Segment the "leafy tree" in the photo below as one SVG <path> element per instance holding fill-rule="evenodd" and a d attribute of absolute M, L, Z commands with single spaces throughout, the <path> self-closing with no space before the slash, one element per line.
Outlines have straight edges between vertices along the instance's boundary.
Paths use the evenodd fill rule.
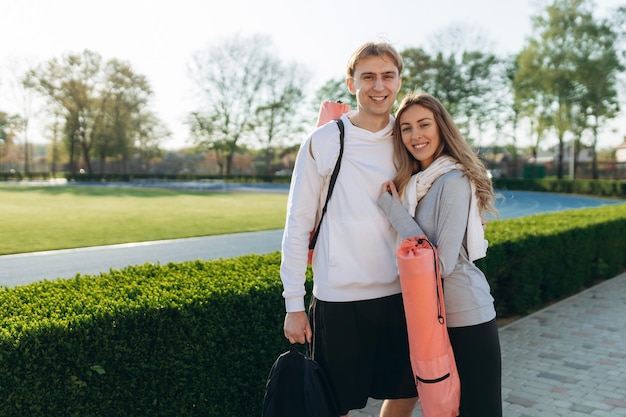
<path fill-rule="evenodd" d="M 423 91 L 428 92 L 442 100 L 436 92 L 436 86 L 434 82 L 436 78 L 436 71 L 433 59 L 424 49 L 420 48 L 409 47 L 400 52 L 403 58 L 404 68 L 402 76 L 403 80 L 401 94 L 404 95 L 417 91 Z"/>
<path fill-rule="evenodd" d="M 9 117 L 7 113 L 0 111 L 0 160 L 1 161 L 3 160 L 6 153 L 11 134 L 9 128 Z"/>
<path fill-rule="evenodd" d="M 340 101 L 349 105 L 351 109 L 355 109 L 357 104 L 355 96 L 351 94 L 347 88 L 345 78 L 340 78 L 336 79 L 332 79 L 327 81 L 316 91 L 311 109 L 314 116 L 318 113 L 320 105 L 323 101 Z"/>
<path fill-rule="evenodd" d="M 425 91 L 437 97 L 456 121 L 461 129 L 465 129 L 465 134 L 467 134 L 467 125 L 464 121 L 460 120 L 461 114 L 461 101 L 464 96 L 463 91 L 463 80 L 456 54 L 451 52 L 446 52 L 438 51 L 434 56 L 432 60 L 433 70 L 433 79 L 425 85 L 431 88 Z"/>
<path fill-rule="evenodd" d="M 500 94 L 505 84 L 504 66 L 496 55 L 488 51 L 488 42 L 481 32 L 468 26 L 454 25 L 431 38 L 431 54 L 422 48 L 411 48 L 401 51 L 405 65 L 403 73 L 403 92 L 424 91 L 438 98 L 451 114 L 468 140 L 481 136 L 483 130 L 495 126 L 501 114 L 502 102 Z"/>
<path fill-rule="evenodd" d="M 17 134 L 24 128 L 24 121 L 19 115 L 15 114 L 11 115 L 4 112 L 0 111 L 0 162 L 6 159 L 10 166 L 17 166 L 15 158 L 10 158 L 11 152 L 15 146 L 15 141 Z"/>
<path fill-rule="evenodd" d="M 531 145 L 533 158 L 536 160 L 541 143 L 545 136 L 544 134 L 547 126 L 552 123 L 547 111 L 549 105 L 541 85 L 542 79 L 534 76 L 535 72 L 539 71 L 540 63 L 535 59 L 536 55 L 535 49 L 536 44 L 531 42 L 515 59 L 517 64 L 513 70 L 512 79 L 512 86 L 514 93 L 513 106 L 518 110 L 520 117 L 529 119 L 531 128 L 530 136 L 534 138 Z"/>
<path fill-rule="evenodd" d="M 66 56 L 61 60 L 55 58 L 28 73 L 26 81 L 26 85 L 47 97 L 51 105 L 59 107 L 65 120 L 65 140 L 69 149 L 70 169 L 72 173 L 76 173 L 76 162 L 77 152 L 81 151 L 83 160 L 89 173 L 94 172 L 91 166 L 90 153 L 95 141 L 94 128 L 99 120 L 104 116 L 103 101 L 99 96 L 101 84 L 102 59 L 100 55 L 86 49 L 80 54 L 71 54 Z"/>
<path fill-rule="evenodd" d="M 205 147 L 208 150 L 214 152 L 219 170 L 219 174 L 223 175 L 226 169 L 226 156 L 228 152 L 228 145 L 225 139 L 216 139 L 214 135 L 216 128 L 217 114 L 209 114 L 201 112 L 193 112 L 188 115 L 186 123 L 189 125 L 191 135 L 197 145 Z"/>
<path fill-rule="evenodd" d="M 264 170 L 267 175 L 272 172 L 272 163 L 277 142 L 281 142 L 294 137 L 304 130 L 304 122 L 298 109 L 303 101 L 304 95 L 302 87 L 305 83 L 306 73 L 296 65 L 283 65 L 278 61 L 273 63 L 273 68 L 266 68 L 270 73 L 262 90 L 264 98 L 264 103 L 260 103 L 251 117 L 250 122 L 253 134 L 263 148 L 265 165 Z"/>
<path fill-rule="evenodd" d="M 6 143 L 7 131 L 6 133 L 8 122 L 8 117 L 7 113 L 0 111 L 0 141 L 1 141 Z"/>
<path fill-rule="evenodd" d="M 281 132 L 293 132 L 298 120 L 292 116 L 298 113 L 298 102 L 303 93 L 301 89 L 303 82 L 295 73 L 299 71 L 296 66 L 285 66 L 276 58 L 270 38 L 258 35 L 247 38 L 236 35 L 206 50 L 197 52 L 194 56 L 190 69 L 190 75 L 200 90 L 200 98 L 204 104 L 203 108 L 192 113 L 187 120 L 197 144 L 220 154 L 219 159 L 227 176 L 231 174 L 234 154 L 242 147 L 243 141 L 262 136 L 265 144 L 271 143 Z"/>
<path fill-rule="evenodd" d="M 92 158 L 99 157 L 101 164 L 101 173 L 104 169 L 104 163 L 107 157 L 120 157 L 124 168 L 140 135 L 139 129 L 140 123 L 146 114 L 150 114 L 148 104 L 152 91 L 145 77 L 134 73 L 129 64 L 114 59 L 104 63 L 100 55 L 92 51 L 86 50 L 79 54 L 70 54 L 59 59 L 55 58 L 29 71 L 26 76 L 25 85 L 46 97 L 50 106 L 52 114 L 60 116 L 63 121 L 64 140 L 68 149 L 71 173 L 77 172 L 77 160 L 80 156 L 89 173 L 93 173 Z"/>
<path fill-rule="evenodd" d="M 139 126 L 146 121 L 155 122 L 155 118 L 147 108 L 152 92 L 146 77 L 135 73 L 128 63 L 114 59 L 109 61 L 104 69 L 105 84 L 102 93 L 102 99 L 105 103 L 105 110 L 107 116 L 101 128 L 102 134 L 98 144 L 102 160 L 112 150 L 115 156 L 121 156 L 123 172 L 127 172 L 127 165 L 141 134 L 145 134 L 148 130 L 140 130 Z"/>
<path fill-rule="evenodd" d="M 589 125 L 592 131 L 593 163 L 592 174 L 594 179 L 598 179 L 598 171 L 596 150 L 598 141 L 598 130 L 605 121 L 616 117 L 619 111 L 619 105 L 617 85 L 617 75 L 625 70 L 624 63 L 620 59 L 617 47 L 623 34 L 616 30 L 616 28 L 623 28 L 625 14 L 613 13 L 611 18 L 591 23 L 588 29 L 587 37 L 580 47 L 578 74 L 581 85 L 584 90 L 581 107 L 583 114 L 583 119 L 581 128 Z"/>
<path fill-rule="evenodd" d="M 608 35 L 607 28 L 595 22 L 592 14 L 593 4 L 590 0 L 555 0 L 541 13 L 532 18 L 535 36 L 529 40 L 528 44 L 519 55 L 519 71 L 516 77 L 516 87 L 527 90 L 518 92 L 518 98 L 523 100 L 527 115 L 531 114 L 537 118 L 535 125 L 544 127 L 548 121 L 557 133 L 558 147 L 557 177 L 563 178 L 563 155 L 565 134 L 570 133 L 578 140 L 587 123 L 585 115 L 592 101 L 589 97 L 601 95 L 606 98 L 602 105 L 597 101 L 596 114 L 610 116 L 611 88 L 610 74 L 619 69 L 614 65 L 604 65 L 602 61 L 608 62 L 611 41 L 603 44 L 602 39 Z"/>
<path fill-rule="evenodd" d="M 511 135 L 511 142 L 509 146 L 510 152 L 513 158 L 513 169 L 512 176 L 517 178 L 518 159 L 519 155 L 518 148 L 518 132 L 519 122 L 521 117 L 522 109 L 519 101 L 515 94 L 514 82 L 516 73 L 519 69 L 519 65 L 516 56 L 511 56 L 504 60 L 505 67 L 504 71 L 508 87 L 508 92 L 510 97 L 509 108 L 510 112 L 508 114 L 507 120 L 511 125 L 512 132 Z"/>
<path fill-rule="evenodd" d="M 466 119 L 469 131 L 468 138 L 473 140 L 482 147 L 482 133 L 490 128 L 496 128 L 500 126 L 503 113 L 509 107 L 503 105 L 506 98 L 500 94 L 506 92 L 504 80 L 505 70 L 499 58 L 494 54 L 477 50 L 463 52 L 460 63 L 462 85 L 462 95 L 459 105 L 459 111 Z"/>
<path fill-rule="evenodd" d="M 51 156 L 50 154 L 51 170 L 53 176 L 56 176 L 58 166 L 61 159 L 62 148 L 59 145 L 61 140 L 60 139 L 62 136 L 63 122 L 62 118 L 57 109 L 51 113 L 52 121 L 48 126 L 48 136 L 51 142 L 50 150 Z"/>
<path fill-rule="evenodd" d="M 29 90 L 25 88 L 23 81 L 24 73 L 29 64 L 27 60 L 11 58 L 5 62 L 5 67 L 7 76 L 3 79 L 8 88 L 7 92 L 11 93 L 17 114 L 13 116 L 13 120 L 14 130 L 20 133 L 20 136 L 23 141 L 23 171 L 27 174 L 30 170 L 30 165 L 32 146 L 30 142 L 30 129 L 33 112 L 33 96 Z"/>
<path fill-rule="evenodd" d="M 164 151 L 160 149 L 159 145 L 165 139 L 171 137 L 171 132 L 153 112 L 146 111 L 138 113 L 134 119 L 134 129 L 137 135 L 135 139 L 134 148 L 137 150 L 142 172 L 149 172 L 153 160 L 164 156 Z"/>

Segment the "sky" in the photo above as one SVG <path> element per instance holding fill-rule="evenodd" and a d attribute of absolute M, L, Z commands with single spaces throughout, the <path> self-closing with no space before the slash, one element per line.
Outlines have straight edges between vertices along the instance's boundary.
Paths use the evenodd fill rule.
<path fill-rule="evenodd" d="M 302 2 L 294 0 L 110 0 L 0 0 L 0 93 L 0 110 L 6 111 L 16 104 L 6 92 L 15 71 L 10 69 L 28 66 L 88 49 L 97 52 L 106 60 L 114 58 L 127 61 L 136 72 L 147 77 L 154 91 L 153 108 L 173 133 L 173 139 L 164 144 L 165 148 L 175 149 L 189 144 L 183 122 L 185 115 L 199 107 L 194 97 L 194 86 L 186 70 L 195 52 L 205 50 L 234 35 L 264 35 L 270 37 L 281 60 L 301 64 L 311 72 L 311 87 L 315 88 L 327 80 L 343 77 L 346 61 L 355 48 L 368 41 L 382 39 L 394 44 L 398 50 L 408 47 L 428 47 L 434 37 L 454 25 L 462 25 L 479 31 L 496 53 L 503 55 L 520 51 L 531 34 L 531 16 L 536 14 L 546 0 L 436 0 L 363 0 L 354 2 L 329 0 Z M 618 146 L 626 133 L 626 118 L 621 117 L 614 132 L 605 132 L 601 138 L 601 146 Z M 598 16 L 605 16 L 609 9 L 626 4 L 626 0 L 596 0 Z M 36 140 L 43 132 L 31 132 L 30 136 Z M 626 103 L 622 97 L 622 107 L 626 108 Z"/>

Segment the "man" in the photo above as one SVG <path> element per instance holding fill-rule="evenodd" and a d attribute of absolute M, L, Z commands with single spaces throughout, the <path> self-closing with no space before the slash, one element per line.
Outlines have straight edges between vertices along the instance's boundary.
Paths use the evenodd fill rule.
<path fill-rule="evenodd" d="M 312 262 L 314 277 L 313 300 L 308 317 L 304 305 L 304 288 L 309 236 L 316 223 L 321 202 L 325 200 L 329 178 L 339 153 L 339 132 L 336 123 L 332 122 L 318 128 L 302 143 L 295 166 L 290 189 L 282 248 L 281 276 L 287 313 L 284 324 L 284 336 L 292 343 L 312 343 L 312 356 L 325 370 L 337 395 L 341 414 L 346 416 L 350 410 L 364 408 L 369 397 L 385 400 L 381 410 L 381 417 L 409 417 L 418 399 L 410 364 L 405 320 L 395 258 L 397 243 L 395 231 L 377 205 L 381 184 L 394 178 L 392 130 L 394 122 L 390 112 L 401 86 L 402 59 L 394 48 L 386 43 L 367 43 L 356 50 L 348 62 L 346 84 L 351 94 L 357 95 L 357 109 L 342 116 L 345 129 L 345 145 L 339 175 L 320 232 Z"/>

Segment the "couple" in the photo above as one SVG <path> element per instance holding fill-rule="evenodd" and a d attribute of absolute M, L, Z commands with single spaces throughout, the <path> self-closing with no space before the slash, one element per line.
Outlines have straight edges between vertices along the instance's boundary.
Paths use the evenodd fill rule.
<path fill-rule="evenodd" d="M 449 334 L 461 382 L 460 417 L 501 417 L 501 360 L 495 309 L 486 278 L 472 261 L 485 255 L 484 240 L 477 241 L 472 231 L 484 212 L 495 212 L 492 186 L 484 167 L 460 134 L 450 116 L 437 99 L 426 94 L 410 94 L 403 99 L 394 118 L 389 114 L 401 86 L 402 58 L 389 43 L 367 43 L 354 52 L 347 65 L 346 86 L 357 98 L 357 109 L 344 114 L 345 142 L 341 168 L 318 239 L 312 264 L 314 275 L 313 299 L 307 315 L 304 303 L 309 233 L 315 226 L 320 202 L 325 199 L 327 182 L 339 153 L 338 130 L 335 122 L 317 128 L 301 145 L 291 182 L 282 247 L 281 276 L 286 309 L 283 334 L 292 343 L 311 343 L 312 356 L 325 370 L 337 395 L 341 415 L 364 407 L 369 397 L 383 400 L 380 417 L 410 417 L 417 403 L 417 392 L 410 364 L 406 324 L 395 256 L 399 236 L 426 235 L 438 248 L 440 269 L 443 281 Z"/>

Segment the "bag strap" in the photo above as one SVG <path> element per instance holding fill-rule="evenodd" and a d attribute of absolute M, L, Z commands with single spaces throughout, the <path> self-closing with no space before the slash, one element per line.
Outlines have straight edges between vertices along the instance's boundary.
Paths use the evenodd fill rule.
<path fill-rule="evenodd" d="M 321 213 L 320 219 L 315 229 L 314 234 L 310 240 L 309 249 L 314 249 L 319 233 L 321 224 L 327 210 L 328 203 L 332 194 L 334 187 L 335 183 L 337 179 L 340 168 L 344 146 L 344 125 L 342 119 L 336 119 L 335 122 L 337 123 L 340 133 L 339 137 L 340 147 L 338 158 L 331 176 L 325 203 Z"/>
<path fill-rule="evenodd" d="M 443 292 L 443 288 L 439 286 L 439 282 L 441 281 L 443 287 L 443 282 L 441 278 L 440 268 L 438 260 L 438 251 L 436 246 L 431 243 L 426 237 L 421 237 L 417 239 L 417 243 L 421 245 L 425 242 L 428 244 L 433 252 L 434 266 L 435 278 L 437 290 L 436 298 L 437 306 L 437 317 L 440 324 L 445 324 L 445 319 L 442 306 L 443 304 L 443 294 L 440 293 L 440 287 Z"/>

